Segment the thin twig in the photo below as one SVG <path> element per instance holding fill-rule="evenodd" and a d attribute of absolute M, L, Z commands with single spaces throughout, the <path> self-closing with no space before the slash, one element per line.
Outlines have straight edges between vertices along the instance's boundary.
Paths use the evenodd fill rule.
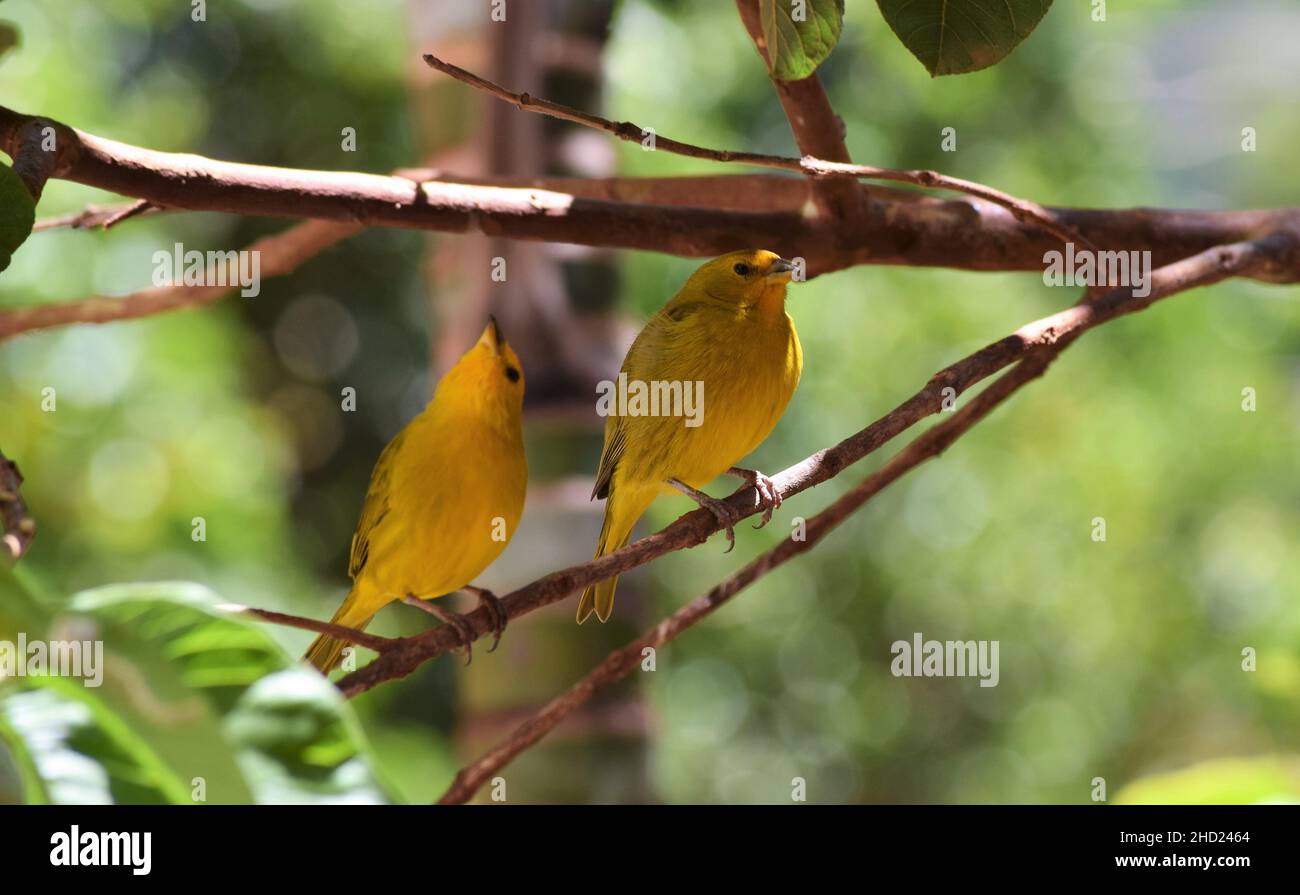
<path fill-rule="evenodd" d="M 539 741 L 573 711 L 587 702 L 596 691 L 628 675 L 641 662 L 645 648 L 661 648 L 762 576 L 813 547 L 857 509 L 916 466 L 938 455 L 1020 388 L 1042 375 L 1060 353 L 1094 325 L 1117 314 L 1103 310 L 1100 317 L 1063 330 L 1054 330 L 1054 339 L 1037 344 L 1010 370 L 943 421 L 924 432 L 872 474 L 806 522 L 800 539 L 789 537 L 647 631 L 631 643 L 609 655 L 599 666 L 524 722 L 509 737 L 458 773 L 438 804 L 460 804 L 516 756 Z M 1166 296 L 1222 280 L 1236 271 L 1262 261 L 1268 250 L 1262 242 L 1227 246 L 1180 263 L 1179 270 L 1164 269 Z M 1078 305 L 1086 320 L 1095 303 L 1105 302 L 1105 296 L 1088 296 L 1088 303 Z"/>
<path fill-rule="evenodd" d="M 305 617 L 236 604 L 221 604 L 216 608 L 229 614 L 246 616 L 281 625 L 327 635 L 354 645 L 362 646 L 380 653 L 390 650 L 401 642 L 401 638 L 390 638 L 368 633 L 344 626 Z"/>
<path fill-rule="evenodd" d="M 526 93 L 514 93 L 493 82 L 430 54 L 425 54 L 422 59 L 431 67 L 523 110 L 545 115 L 609 133 L 623 140 L 644 145 L 652 137 L 654 149 L 694 158 L 793 171 L 814 177 L 848 177 L 904 182 L 923 187 L 951 190 L 975 196 L 1005 208 L 1019 221 L 1034 223 L 1066 243 L 1073 242 L 1082 249 L 1095 250 L 1091 242 L 1040 205 L 984 185 L 926 170 L 902 170 L 829 161 L 808 156 L 800 159 L 769 154 L 713 149 L 668 138 L 628 121 L 617 122 Z"/>
<path fill-rule="evenodd" d="M 102 227 L 106 230 L 130 218 L 152 211 L 159 210 L 150 200 L 140 199 L 103 220 Z"/>
<path fill-rule="evenodd" d="M 105 226 L 105 222 L 117 218 L 127 212 L 131 212 L 142 200 L 110 206 L 89 205 L 80 211 L 37 219 L 33 227 L 33 232 L 38 232 L 62 228 L 79 229 L 91 229 Z M 149 202 L 151 207 L 140 212 L 141 216 L 158 213 L 161 209 Z"/>
<path fill-rule="evenodd" d="M 784 499 L 828 480 L 924 418 L 943 409 L 946 401 L 954 400 L 973 385 L 1029 354 L 1033 349 L 1055 343 L 1114 318 L 1143 309 L 1158 300 L 1188 289 L 1271 265 L 1295 251 L 1290 234 L 1276 234 L 1260 240 L 1222 246 L 1153 271 L 1148 296 L 1134 297 L 1129 289 L 1118 288 L 1034 322 L 939 371 L 918 392 L 884 416 L 833 447 L 821 450 L 772 477 Z M 620 574 L 670 552 L 700 544 L 719 528 L 716 518 L 708 511 L 695 509 L 666 527 L 600 558 L 551 573 L 501 598 L 508 619 L 517 618 L 616 574 Z M 403 644 L 337 682 L 344 695 L 353 696 L 386 681 L 404 677 L 425 662 L 463 644 L 457 634 L 441 626 L 406 639 Z M 752 515 L 760 509 L 754 488 L 745 485 L 725 500 L 740 519 Z M 494 630 L 488 611 L 480 608 L 462 616 L 475 640 Z"/>
<path fill-rule="evenodd" d="M 175 285 L 151 288 L 120 297 L 96 297 L 57 304 L 22 306 L 0 309 L 0 341 L 20 333 L 76 323 L 101 323 L 152 316 L 159 313 L 204 305 L 225 297 L 240 288 L 237 276 L 227 275 L 220 278 L 208 277 L 209 282 L 227 282 L 225 286 L 211 285 L 197 286 Z M 297 224 L 282 232 L 261 238 L 243 251 L 260 253 L 259 274 L 261 278 L 280 276 L 290 273 L 306 260 L 362 229 L 359 225 L 327 221 L 308 220 Z"/>

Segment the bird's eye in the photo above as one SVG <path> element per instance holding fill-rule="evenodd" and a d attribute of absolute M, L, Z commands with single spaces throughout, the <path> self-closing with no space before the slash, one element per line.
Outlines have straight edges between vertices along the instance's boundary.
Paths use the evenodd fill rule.
<path fill-rule="evenodd" d="M 750 265 L 743 263 L 738 263 L 734 265 L 733 270 L 736 274 L 743 277 L 748 276 L 751 270 Z"/>
<path fill-rule="evenodd" d="M 520 378 L 520 374 L 519 370 L 512 366 L 506 366 L 505 373 L 508 379 L 512 382 L 518 382 Z"/>

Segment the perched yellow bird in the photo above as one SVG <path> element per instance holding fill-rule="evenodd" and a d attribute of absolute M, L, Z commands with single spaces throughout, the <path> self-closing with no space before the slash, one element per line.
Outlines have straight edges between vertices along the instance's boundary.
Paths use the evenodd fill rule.
<path fill-rule="evenodd" d="M 519 361 L 492 318 L 476 343 L 442 378 L 430 403 L 386 447 L 375 466 L 351 546 L 349 573 L 354 585 L 331 622 L 359 630 L 364 628 L 380 608 L 399 598 L 455 625 L 460 618 L 425 601 L 460 589 L 476 593 L 492 612 L 498 640 L 506 617 L 488 591 L 467 586 L 503 552 L 519 521 L 525 500 L 527 472 L 521 425 L 524 379 Z M 305 659 L 325 674 L 335 667 L 346 644 L 322 634 L 308 649 Z"/>
<path fill-rule="evenodd" d="M 657 496 L 674 489 L 691 497 L 721 520 L 734 547 L 734 517 L 725 504 L 698 490 L 723 472 L 739 476 L 755 487 L 765 511 L 761 526 L 780 503 L 780 495 L 770 479 L 758 472 L 733 466 L 768 437 L 798 385 L 802 367 L 802 351 L 793 322 L 785 311 L 786 286 L 792 277 L 793 265 L 772 252 L 748 250 L 726 254 L 703 265 L 642 330 L 627 353 L 621 372 L 629 383 L 703 383 L 703 418 L 694 426 L 673 415 L 608 415 L 604 445 L 592 497 L 607 499 L 604 521 L 595 554 L 597 558 L 626 545 L 636 522 Z M 611 615 L 617 576 L 585 589 L 576 613 L 580 624 L 594 611 L 602 623 Z"/>

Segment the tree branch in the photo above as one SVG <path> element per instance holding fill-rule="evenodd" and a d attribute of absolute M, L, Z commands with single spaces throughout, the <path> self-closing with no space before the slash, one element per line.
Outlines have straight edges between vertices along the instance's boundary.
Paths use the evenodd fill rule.
<path fill-rule="evenodd" d="M 11 564 L 15 562 L 26 552 L 35 536 L 36 530 L 35 521 L 30 517 L 20 489 L 23 478 L 17 466 L 0 452 L 0 544 L 3 548 L 0 553 Z"/>
<path fill-rule="evenodd" d="M 69 149 L 58 137 L 58 130 L 54 130 L 55 140 L 47 150 L 47 134 L 54 123 L 44 119 L 29 117 L 18 126 L 4 131 L 0 146 L 13 160 L 13 169 L 24 184 L 34 201 L 39 201 L 45 184 L 50 177 L 57 176 L 65 165 Z"/>
<path fill-rule="evenodd" d="M 599 690 L 630 674 L 640 664 L 645 649 L 662 647 L 721 606 L 750 584 L 791 559 L 811 549 L 855 511 L 910 470 L 937 456 L 1020 388 L 1042 375 L 1058 355 L 1092 326 L 1147 306 L 1156 298 L 1130 305 L 1113 292 L 1076 304 L 1069 318 L 1045 327 L 1042 320 L 1019 331 L 1040 332 L 1051 337 L 1035 340 L 1015 365 L 946 420 L 928 429 L 863 481 L 805 522 L 802 539 L 786 538 L 622 648 L 611 653 L 599 666 L 524 722 L 507 738 L 458 773 L 438 804 L 460 804 L 471 798 L 478 788 L 516 756 L 540 740 Z M 1159 271 L 1163 297 L 1219 281 L 1253 265 L 1263 263 L 1276 248 L 1261 242 L 1222 247 Z"/>
<path fill-rule="evenodd" d="M 1043 254 L 1058 247 L 1056 238 L 983 201 L 940 199 L 894 191 L 866 205 L 860 217 L 828 225 L 805 217 L 799 204 L 758 211 L 592 198 L 556 190 L 446 182 L 417 182 L 401 177 L 277 168 L 217 161 L 193 155 L 160 153 L 99 138 L 56 124 L 65 156 L 54 175 L 148 201 L 171 210 L 196 210 L 339 221 L 362 226 L 400 227 L 666 252 L 692 257 L 711 256 L 739 248 L 762 246 L 807 260 L 810 276 L 860 264 L 896 264 L 982 270 L 1043 270 Z M 1300 209 L 1212 212 L 1136 208 L 1125 210 L 1053 209 L 1051 213 L 1101 248 L 1152 252 L 1158 266 L 1219 244 L 1253 238 L 1283 227 L 1300 229 Z M 0 107 L 0 142 L 5 142 L 34 118 Z M 1282 283 L 1300 280 L 1300 263 L 1266 276 Z M 630 179 L 621 179 L 620 190 L 636 189 Z M 782 197 L 805 195 L 780 186 Z"/>
<path fill-rule="evenodd" d="M 1021 223 L 1032 222 L 1065 242 L 1072 242 L 1090 250 L 1094 248 L 1087 239 L 1057 219 L 1053 213 L 1037 204 L 980 184 L 926 170 L 912 171 L 851 164 L 812 157 L 797 159 L 767 154 L 705 148 L 654 134 L 653 149 L 694 158 L 723 162 L 734 162 L 801 173 L 816 178 L 840 177 L 876 179 L 903 182 L 923 187 L 945 189 L 973 195 L 1005 208 Z M 651 131 L 628 121 L 618 122 L 524 93 L 514 93 L 484 78 L 426 53 L 422 58 L 431 67 L 521 109 L 576 123 L 611 134 L 623 140 L 643 145 Z"/>
<path fill-rule="evenodd" d="M 797 81 L 782 81 L 772 73 L 760 17 L 758 0 L 735 0 L 742 21 L 769 75 L 790 125 L 801 156 L 848 163 L 852 160 L 846 147 L 844 122 L 834 111 L 817 73 Z M 857 215 L 869 197 L 853 181 L 832 178 L 815 180 L 813 189 L 817 207 L 822 214 L 833 219 L 841 219 Z"/>
<path fill-rule="evenodd" d="M 324 622 L 310 618 L 236 604 L 220 604 L 216 609 L 234 615 L 238 615 L 327 635 L 351 644 L 366 647 L 382 654 L 400 642 L 402 638 L 389 638 L 328 622 Z"/>
<path fill-rule="evenodd" d="M 238 276 L 225 276 L 218 280 L 215 275 L 205 278 L 210 282 L 222 281 L 232 285 L 185 286 L 177 285 L 151 288 L 120 297 L 94 297 L 68 303 L 23 306 L 0 310 L 0 341 L 20 333 L 76 323 L 101 323 L 141 317 L 208 304 L 240 289 Z M 306 260 L 334 244 L 360 231 L 359 225 L 327 221 L 309 221 L 298 224 L 282 232 L 256 240 L 244 251 L 260 253 L 260 277 L 274 277 L 290 273 Z"/>
<path fill-rule="evenodd" d="M 925 417 L 942 410 L 945 398 L 954 399 L 978 382 L 1027 355 L 1033 349 L 1051 345 L 1114 318 L 1141 310 L 1158 300 L 1181 291 L 1294 260 L 1298 242 L 1290 233 L 1280 233 L 1255 241 L 1222 246 L 1153 271 L 1149 296 L 1133 297 L 1127 289 L 1115 289 L 1028 324 L 936 373 L 922 389 L 884 416 L 838 444 L 815 453 L 772 477 L 784 499 L 832 478 Z M 503 597 L 502 608 L 511 620 L 562 599 L 583 588 L 674 551 L 698 545 L 720 528 L 714 516 L 703 509 L 685 514 L 665 528 L 602 557 L 549 574 Z M 444 625 L 411 637 L 372 662 L 337 682 L 344 695 L 354 696 L 388 680 L 404 677 L 425 662 L 460 645 L 459 634 Z M 757 493 L 746 485 L 728 497 L 726 501 L 741 519 L 758 512 Z M 491 614 L 481 608 L 463 616 L 475 640 L 493 631 Z"/>

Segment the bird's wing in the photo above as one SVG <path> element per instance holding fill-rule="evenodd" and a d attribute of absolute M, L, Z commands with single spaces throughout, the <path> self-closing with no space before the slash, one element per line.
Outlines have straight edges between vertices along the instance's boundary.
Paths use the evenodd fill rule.
<path fill-rule="evenodd" d="M 356 529 L 352 540 L 348 575 L 355 580 L 368 559 L 371 535 L 387 514 L 389 507 L 390 480 L 393 462 L 406 435 L 405 428 L 386 446 L 374 468 Z"/>
<path fill-rule="evenodd" d="M 608 497 L 611 483 L 615 470 L 626 446 L 626 427 L 621 423 L 623 416 L 610 416 L 607 420 L 604 446 L 602 452 L 591 499 L 604 499 Z"/>
<path fill-rule="evenodd" d="M 678 296 L 648 321 L 629 349 L 620 371 L 630 375 L 635 367 L 643 378 L 650 380 L 659 379 L 661 362 L 666 353 L 666 346 L 675 343 L 683 333 L 684 327 L 696 313 L 706 306 L 703 302 L 684 301 Z M 604 444 L 592 495 L 593 499 L 604 499 L 608 497 L 614 474 L 627 446 L 628 429 L 625 417 L 616 415 L 607 418 Z"/>

